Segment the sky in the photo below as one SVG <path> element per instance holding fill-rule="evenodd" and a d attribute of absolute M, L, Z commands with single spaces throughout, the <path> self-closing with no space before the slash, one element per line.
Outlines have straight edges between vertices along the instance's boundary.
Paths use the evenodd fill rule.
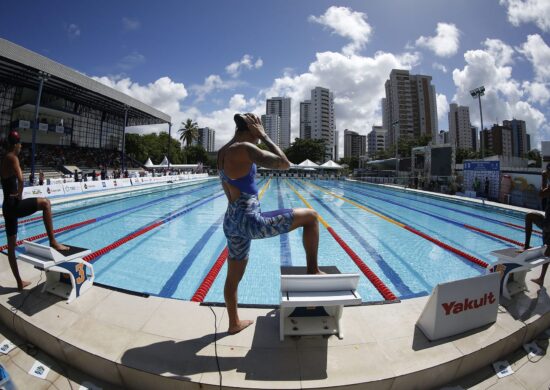
<path fill-rule="evenodd" d="M 90 2 L 61 0 L 37 1 L 22 0 L 4 2 L 0 16 L 0 36 L 96 79 L 168 114 L 172 119 L 172 136 L 176 138 L 182 122 L 191 117 L 201 126 L 216 129 L 216 148 L 221 147 L 234 133 L 233 113 L 241 112 L 265 113 L 265 98 L 284 95 L 292 99 L 291 115 L 292 140 L 299 135 L 299 102 L 309 98 L 311 89 L 319 85 L 334 91 L 336 128 L 340 133 L 340 156 L 343 148 L 343 130 L 348 129 L 366 135 L 374 125 L 382 125 L 381 98 L 385 97 L 384 84 L 393 68 L 408 69 L 413 74 L 430 75 L 437 94 L 439 130 L 447 130 L 449 103 L 469 106 L 472 125 L 479 126 L 479 105 L 469 94 L 469 90 L 484 85 L 487 91 L 482 98 L 484 127 L 513 118 L 525 120 L 533 147 L 540 147 L 540 140 L 550 140 L 550 108 L 550 0 L 383 0 L 341 1 L 307 0 L 223 1 L 201 0 L 151 2 L 147 1 L 98 1 Z M 141 133 L 167 131 L 167 125 L 134 128 L 130 131 Z"/>

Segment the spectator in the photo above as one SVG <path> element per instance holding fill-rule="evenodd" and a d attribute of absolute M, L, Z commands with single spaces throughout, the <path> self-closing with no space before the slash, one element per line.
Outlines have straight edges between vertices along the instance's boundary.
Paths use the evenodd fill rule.
<path fill-rule="evenodd" d="M 78 170 L 76 168 L 74 171 L 74 181 L 76 182 L 80 181 L 79 180 Z"/>
<path fill-rule="evenodd" d="M 38 184 L 41 186 L 44 185 L 44 174 L 41 169 L 39 172 L 39 180 Z"/>
<path fill-rule="evenodd" d="M 97 181 L 97 176 L 95 168 L 92 172 L 92 181 Z"/>
<path fill-rule="evenodd" d="M 34 175 L 31 173 L 29 176 L 29 185 L 32 186 L 34 185 Z"/>

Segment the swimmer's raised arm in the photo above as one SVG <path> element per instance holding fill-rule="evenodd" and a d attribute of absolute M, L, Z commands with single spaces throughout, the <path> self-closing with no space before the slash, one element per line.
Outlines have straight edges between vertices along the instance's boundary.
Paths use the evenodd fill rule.
<path fill-rule="evenodd" d="M 269 151 L 263 150 L 252 144 L 247 143 L 246 146 L 249 157 L 253 162 L 263 167 L 274 169 L 288 170 L 290 167 L 290 163 L 283 151 L 272 141 L 266 133 L 259 118 L 256 116 L 248 113 L 245 118 L 249 130 L 255 135 L 268 147 Z"/>

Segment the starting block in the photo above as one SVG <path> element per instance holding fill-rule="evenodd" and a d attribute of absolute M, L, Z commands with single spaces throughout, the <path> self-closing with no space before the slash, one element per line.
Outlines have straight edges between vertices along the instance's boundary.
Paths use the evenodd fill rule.
<path fill-rule="evenodd" d="M 285 274 L 284 268 L 281 277 L 280 322 L 280 341 L 284 340 L 285 335 L 314 335 L 335 334 L 341 339 L 343 335 L 341 321 L 343 306 L 359 305 L 363 302 L 356 290 L 359 279 L 359 274 L 331 274 L 319 275 L 297 274 Z M 283 267 L 289 270 L 301 267 Z M 336 269 L 336 267 L 326 267 Z"/>
<path fill-rule="evenodd" d="M 60 252 L 50 247 L 28 241 L 23 241 L 23 245 L 25 249 L 25 253 L 19 255 L 17 259 L 31 264 L 37 269 L 45 271 L 46 275 L 46 281 L 42 290 L 66 299 L 69 303 L 92 287 L 94 279 L 94 273 L 93 266 L 81 258 L 91 253 L 89 249 L 81 248 L 73 246 L 69 246 L 69 250 Z"/>
<path fill-rule="evenodd" d="M 489 266 L 487 272 L 497 272 L 501 273 L 501 281 L 500 290 L 503 297 L 510 299 L 514 295 L 523 291 L 527 290 L 525 279 L 527 272 L 536 267 L 550 262 L 550 258 L 544 255 L 546 248 L 544 245 L 540 247 L 534 247 L 524 251 L 520 252 L 515 248 L 501 249 L 490 253 L 498 258 L 497 262 Z"/>

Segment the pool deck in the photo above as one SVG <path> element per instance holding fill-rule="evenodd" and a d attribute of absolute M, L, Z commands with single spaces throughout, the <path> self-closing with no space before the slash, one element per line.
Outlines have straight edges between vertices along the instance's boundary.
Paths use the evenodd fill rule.
<path fill-rule="evenodd" d="M 54 366 L 69 366 L 84 374 L 75 377 L 94 378 L 102 388 L 157 389 L 219 389 L 220 378 L 216 358 L 217 353 L 224 388 L 265 389 L 302 388 L 360 389 L 424 389 L 452 386 L 456 388 L 481 388 L 547 389 L 550 384 L 550 358 L 544 357 L 534 365 L 520 346 L 536 338 L 540 347 L 547 349 L 550 334 L 542 333 L 550 327 L 550 279 L 542 289 L 528 281 L 529 291 L 516 295 L 512 301 L 501 301 L 496 323 L 459 335 L 431 343 L 415 326 L 428 297 L 404 300 L 398 303 L 345 308 L 343 316 L 344 338 L 315 336 L 279 340 L 279 312 L 274 309 L 240 309 L 241 317 L 254 320 L 255 324 L 236 335 L 228 335 L 225 308 L 204 306 L 191 302 L 153 297 L 142 297 L 123 293 L 96 286 L 70 304 L 58 297 L 40 292 L 45 275 L 28 264 L 19 262 L 22 275 L 33 283 L 23 292 L 18 292 L 6 257 L 0 253 L 0 320 L 19 344 L 25 340 L 43 351 L 38 355 Z M 27 375 L 21 367 L 30 368 L 33 360 L 17 349 L 0 358 L 20 388 L 44 389 L 66 386 L 59 369 L 52 371 L 45 382 Z M 489 364 L 508 356 L 517 374 L 498 380 Z M 539 275 L 536 269 L 527 276 Z"/>
<path fill-rule="evenodd" d="M 62 299 L 39 291 L 44 279 L 37 270 L 25 263 L 20 263 L 21 274 L 32 282 L 31 288 L 22 293 L 16 291 L 13 277 L 5 257 L 0 262 L 0 318 L 7 327 L 58 361 L 66 363 L 90 376 L 122 388 L 141 389 L 214 389 L 219 383 L 215 351 L 217 347 L 224 388 L 281 388 L 412 389 L 436 388 L 485 369 L 491 363 L 515 351 L 550 327 L 550 300 L 546 288 L 540 290 L 529 281 L 530 292 L 520 294 L 500 308 L 496 323 L 458 336 L 434 342 L 428 341 L 415 325 L 427 298 L 416 298 L 392 304 L 349 307 L 344 310 L 344 338 L 314 336 L 279 340 L 278 311 L 271 309 L 241 309 L 242 318 L 255 319 L 255 324 L 237 335 L 227 335 L 227 317 L 224 307 L 212 307 L 217 320 L 209 307 L 190 302 L 154 297 L 139 297 L 95 286 L 88 292 L 70 304 Z M 535 379 L 546 386 L 550 383 L 550 372 L 542 370 Z M 214 341 L 215 324 L 219 332 L 216 347 Z M 21 307 L 15 314 L 13 307 Z"/>

